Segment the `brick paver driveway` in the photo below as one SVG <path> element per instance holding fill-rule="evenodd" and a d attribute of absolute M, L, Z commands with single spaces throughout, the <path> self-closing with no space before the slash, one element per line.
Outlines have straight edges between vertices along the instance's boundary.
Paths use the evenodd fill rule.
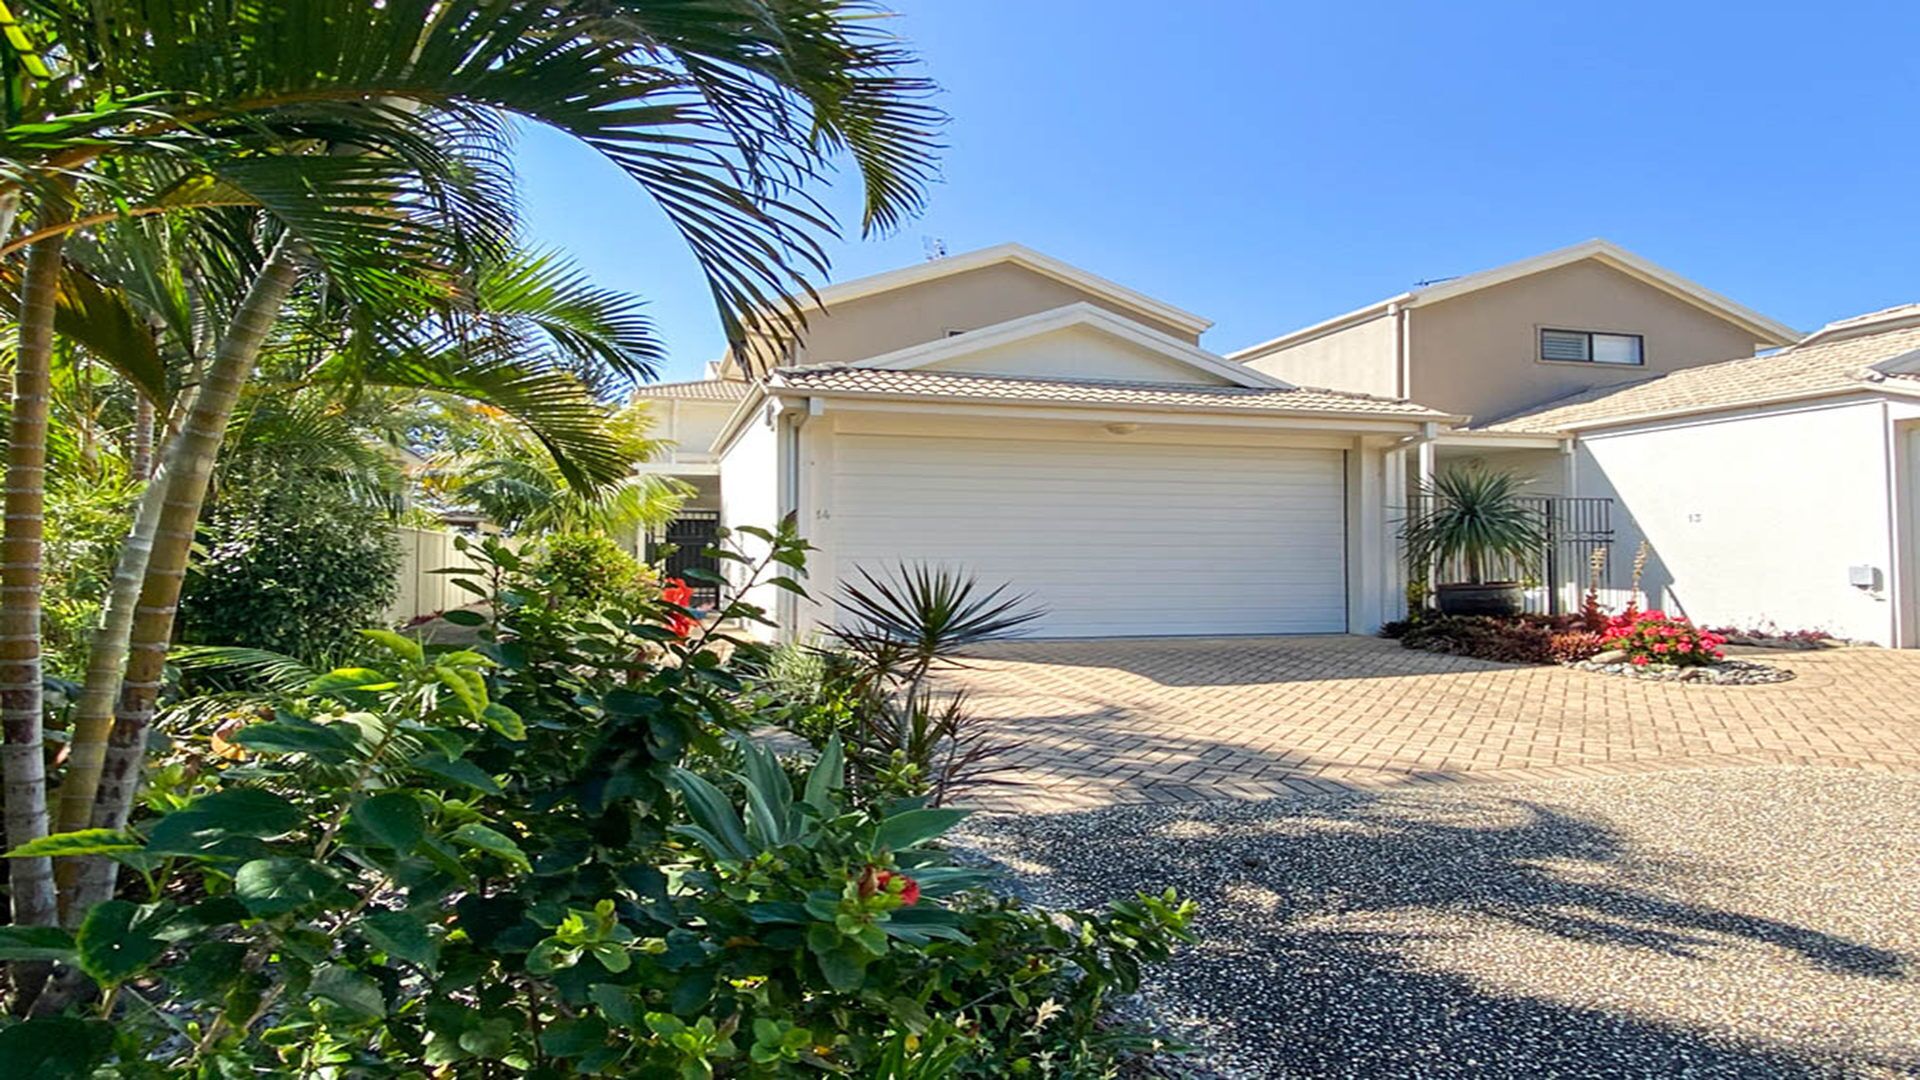
<path fill-rule="evenodd" d="M 968 691 L 993 740 L 1022 744 L 1003 758 L 1016 785 L 977 793 L 972 801 L 1003 809 L 1068 810 L 1111 804 L 1261 798 L 1355 787 L 1607 774 L 1722 765 L 1800 763 L 1920 772 L 1920 652 L 1871 649 L 1759 653 L 1756 657 L 1794 670 L 1800 677 L 1784 684 L 1732 687 L 1647 682 L 1556 667 L 1503 665 L 1407 650 L 1390 641 L 1350 636 L 1317 637 L 1019 642 L 981 648 L 954 680 Z"/>

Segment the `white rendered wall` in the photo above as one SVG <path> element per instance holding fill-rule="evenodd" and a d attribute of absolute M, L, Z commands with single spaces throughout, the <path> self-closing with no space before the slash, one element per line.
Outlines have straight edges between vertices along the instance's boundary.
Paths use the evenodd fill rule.
<path fill-rule="evenodd" d="M 1774 624 L 1785 630 L 1814 629 L 1849 638 L 1892 644 L 1894 599 L 1886 416 L 1878 400 L 1761 410 L 1583 437 L 1578 452 L 1578 494 L 1615 497 L 1614 584 L 1625 585 L 1638 541 L 1646 539 L 1652 552 L 1643 586 L 1654 602 L 1704 624 L 1746 626 Z M 1849 568 L 1858 564 L 1877 570 L 1881 589 L 1861 589 L 1849 584 Z"/>

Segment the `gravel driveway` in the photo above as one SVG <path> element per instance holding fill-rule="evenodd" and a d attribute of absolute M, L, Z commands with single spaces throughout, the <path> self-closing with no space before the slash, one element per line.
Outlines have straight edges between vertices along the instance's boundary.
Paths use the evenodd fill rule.
<path fill-rule="evenodd" d="M 966 829 L 972 843 L 1007 864 L 1044 900 L 1076 907 L 1170 883 L 1202 903 L 1201 941 L 1151 983 L 1145 1002 L 1175 1035 L 1203 1049 L 1207 1070 L 1234 1077 L 1797 1077 L 1920 1076 L 1920 777 L 1813 768 L 1762 767 L 1441 789 L 1364 792 L 1263 802 L 1115 808 L 1076 814 L 978 817 Z"/>

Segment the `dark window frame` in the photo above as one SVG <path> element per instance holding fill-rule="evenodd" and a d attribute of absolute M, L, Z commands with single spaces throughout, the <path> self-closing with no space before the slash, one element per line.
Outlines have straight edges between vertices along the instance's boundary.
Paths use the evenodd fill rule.
<path fill-rule="evenodd" d="M 1587 364 L 1605 367 L 1646 367 L 1646 349 L 1644 334 L 1602 330 L 1582 330 L 1543 326 L 1538 328 L 1536 362 L 1558 364 Z M 1636 359 L 1631 363 L 1602 361 L 1594 359 L 1594 339 L 1598 336 L 1633 339 L 1636 344 Z M 1582 335 L 1587 339 L 1586 358 L 1582 359 L 1551 358 L 1546 355 L 1546 334 Z"/>

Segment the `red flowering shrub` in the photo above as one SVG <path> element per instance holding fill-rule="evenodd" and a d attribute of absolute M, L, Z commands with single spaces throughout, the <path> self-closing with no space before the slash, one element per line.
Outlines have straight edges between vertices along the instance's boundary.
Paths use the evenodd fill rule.
<path fill-rule="evenodd" d="M 1660 611 L 1635 612 L 1630 610 L 1610 620 L 1601 638 L 1607 648 L 1625 651 L 1628 662 L 1640 666 L 1663 664 L 1677 666 L 1699 666 L 1722 659 L 1725 638 L 1718 634 L 1696 627 L 1688 619 L 1666 615 Z"/>

